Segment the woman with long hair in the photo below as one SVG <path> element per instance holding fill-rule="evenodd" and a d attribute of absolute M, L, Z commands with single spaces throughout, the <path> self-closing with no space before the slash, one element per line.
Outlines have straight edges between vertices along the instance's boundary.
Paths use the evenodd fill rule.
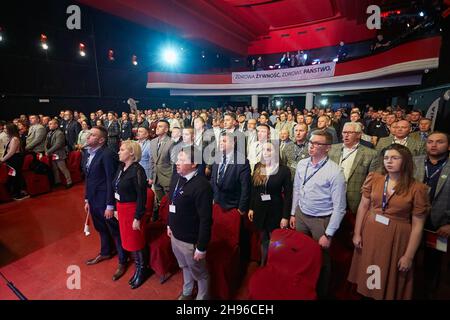
<path fill-rule="evenodd" d="M 8 137 L 8 141 L 5 146 L 4 156 L 0 159 L 0 163 L 5 163 L 8 167 L 9 174 L 10 178 L 8 182 L 10 191 L 12 196 L 14 200 L 22 200 L 29 197 L 29 196 L 26 192 L 22 191 L 22 187 L 25 185 L 24 180 L 22 174 L 22 168 L 24 160 L 24 156 L 19 133 L 18 127 L 12 123 L 8 123 L 5 127 L 5 131 Z"/>
<path fill-rule="evenodd" d="M 370 173 L 367 178 L 362 188 L 362 198 L 358 209 L 353 239 L 355 249 L 348 280 L 357 284 L 357 291 L 364 296 L 378 300 L 385 299 L 393 300 L 402 299 L 411 299 L 413 288 L 413 261 L 421 240 L 425 219 L 429 211 L 428 186 L 413 179 L 414 168 L 412 155 L 408 148 L 398 144 L 392 144 L 382 151 L 384 165 L 381 173 Z"/>
<path fill-rule="evenodd" d="M 279 154 L 272 143 L 267 142 L 262 145 L 262 156 L 260 162 L 255 165 L 252 183 L 250 209 L 248 213 L 249 220 L 252 221 L 260 232 L 261 238 L 261 266 L 265 265 L 267 257 L 271 233 L 275 229 L 288 227 L 292 202 L 292 186 L 290 170 L 285 166 L 280 164 L 279 158 Z"/>

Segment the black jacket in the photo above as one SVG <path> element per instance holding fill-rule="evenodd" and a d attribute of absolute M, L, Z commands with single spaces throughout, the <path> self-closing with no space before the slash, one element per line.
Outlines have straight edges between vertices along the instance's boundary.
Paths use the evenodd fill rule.
<path fill-rule="evenodd" d="M 212 207 L 213 195 L 211 187 L 209 183 L 205 177 L 197 174 L 182 186 L 182 182 L 178 174 L 174 174 L 172 177 L 169 194 L 169 203 L 175 205 L 175 213 L 169 212 L 169 226 L 175 238 L 184 242 L 195 244 L 198 250 L 205 251 L 209 242 L 211 237 L 212 217 Z M 182 189 L 174 200 L 173 196 L 178 181 L 179 190 L 182 187 Z"/>

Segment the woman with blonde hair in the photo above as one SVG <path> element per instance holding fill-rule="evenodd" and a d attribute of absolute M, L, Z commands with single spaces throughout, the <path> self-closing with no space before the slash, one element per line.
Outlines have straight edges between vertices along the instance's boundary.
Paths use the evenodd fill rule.
<path fill-rule="evenodd" d="M 142 153 L 139 143 L 135 141 L 127 140 L 121 143 L 119 154 L 119 159 L 122 163 L 119 167 L 113 182 L 117 209 L 122 247 L 133 254 L 135 262 L 136 268 L 135 272 L 129 283 L 132 289 L 138 288 L 146 279 L 150 273 L 148 266 L 148 256 L 144 232 L 143 217 L 145 213 L 145 207 L 147 195 L 147 180 L 145 171 L 139 163 Z"/>

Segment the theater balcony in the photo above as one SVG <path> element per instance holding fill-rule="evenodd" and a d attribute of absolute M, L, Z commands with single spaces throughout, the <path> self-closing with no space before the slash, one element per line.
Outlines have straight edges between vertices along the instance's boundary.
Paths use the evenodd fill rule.
<path fill-rule="evenodd" d="M 235 72 L 216 74 L 197 74 L 149 72 L 147 88 L 152 89 L 170 89 L 170 94 L 176 96 L 208 96 L 294 94 L 315 93 L 335 91 L 360 90 L 416 85 L 421 84 L 423 74 L 438 68 L 441 43 L 441 36 L 432 36 L 426 38 L 418 39 L 395 46 L 387 50 L 347 61 L 338 63 L 333 62 L 296 68 L 270 70 L 266 71 L 240 72 Z"/>

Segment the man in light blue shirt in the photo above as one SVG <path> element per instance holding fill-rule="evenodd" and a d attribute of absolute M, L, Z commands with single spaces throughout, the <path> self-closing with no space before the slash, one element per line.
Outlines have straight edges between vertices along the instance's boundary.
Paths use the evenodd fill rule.
<path fill-rule="evenodd" d="M 327 132 L 319 130 L 312 133 L 309 144 L 308 151 L 311 158 L 303 159 L 298 163 L 294 180 L 293 201 L 290 223 L 291 228 L 298 230 L 310 236 L 317 241 L 322 248 L 323 256 L 323 261 L 322 268 L 317 290 L 319 298 L 323 298 L 327 297 L 331 263 L 328 250 L 331 244 L 332 238 L 338 229 L 343 218 L 346 212 L 346 184 L 344 175 L 342 169 L 335 163 L 329 160 L 328 155 L 332 142 L 332 136 Z"/>

